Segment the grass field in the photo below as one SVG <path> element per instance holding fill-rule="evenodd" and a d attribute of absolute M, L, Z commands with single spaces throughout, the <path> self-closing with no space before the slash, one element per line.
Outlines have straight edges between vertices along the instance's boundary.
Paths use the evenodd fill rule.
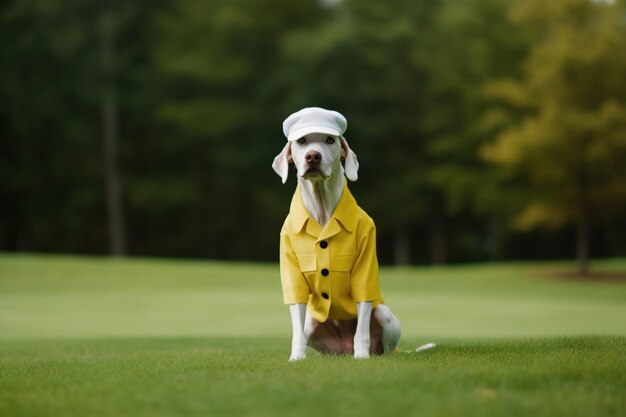
<path fill-rule="evenodd" d="M 403 324 L 403 336 L 398 354 L 358 361 L 348 357 L 327 357 L 310 352 L 306 362 L 288 363 L 290 332 L 288 309 L 282 305 L 276 265 L 135 259 L 121 260 L 87 257 L 0 255 L 0 416 L 237 416 L 318 415 L 365 416 L 622 416 L 626 415 L 626 281 L 596 282 L 552 278 L 550 273 L 574 268 L 570 263 L 493 264 L 439 268 L 383 269 L 381 278 L 385 299 Z M 626 272 L 626 259 L 596 262 L 594 269 Z M 419 353 L 411 352 L 418 344 L 437 342 L 437 348 Z"/>

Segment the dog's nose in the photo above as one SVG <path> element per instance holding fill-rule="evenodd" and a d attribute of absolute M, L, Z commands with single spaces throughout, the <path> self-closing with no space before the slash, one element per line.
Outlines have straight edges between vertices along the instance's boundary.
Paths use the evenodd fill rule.
<path fill-rule="evenodd" d="M 305 161 L 310 165 L 311 165 L 315 166 L 320 164 L 322 159 L 322 155 L 319 152 L 315 151 L 310 151 L 306 153 L 305 157 Z"/>

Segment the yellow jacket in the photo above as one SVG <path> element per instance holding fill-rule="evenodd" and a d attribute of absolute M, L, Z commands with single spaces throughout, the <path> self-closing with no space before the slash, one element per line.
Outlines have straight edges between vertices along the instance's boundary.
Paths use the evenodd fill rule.
<path fill-rule="evenodd" d="M 328 318 L 344 320 L 357 318 L 356 302 L 373 301 L 373 307 L 383 302 L 380 291 L 377 259 L 376 254 L 376 234 L 374 222 L 358 205 L 345 184 L 343 194 L 329 222 L 322 228 L 318 222 L 310 216 L 302 200 L 300 186 L 298 186 L 291 203 L 290 211 L 281 230 L 280 251 L 280 271 L 284 304 L 308 303 L 308 308 L 313 318 L 320 322 L 325 322 Z"/>

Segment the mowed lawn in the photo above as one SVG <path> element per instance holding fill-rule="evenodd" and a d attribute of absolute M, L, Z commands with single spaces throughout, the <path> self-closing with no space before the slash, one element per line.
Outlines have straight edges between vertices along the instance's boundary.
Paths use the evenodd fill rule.
<path fill-rule="evenodd" d="M 306 362 L 288 363 L 291 330 L 288 309 L 282 305 L 277 265 L 141 259 L 117 260 L 107 258 L 0 254 L 0 416 L 310 416 L 325 415 L 356 416 L 626 416 L 626 282 L 612 279 L 589 282 L 578 279 L 554 278 L 553 273 L 574 269 L 573 263 L 490 264 L 439 268 L 382 268 L 381 278 L 385 299 L 403 324 L 403 338 L 397 354 L 357 361 L 349 357 L 329 357 L 310 352 Z M 594 262 L 595 270 L 626 272 L 626 259 Z M 415 347 L 428 342 L 438 343 L 436 348 L 415 354 Z"/>

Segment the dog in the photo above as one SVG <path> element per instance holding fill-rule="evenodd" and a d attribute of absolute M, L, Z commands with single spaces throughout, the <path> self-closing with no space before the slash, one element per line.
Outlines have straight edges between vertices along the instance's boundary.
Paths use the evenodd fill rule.
<path fill-rule="evenodd" d="M 289 213 L 280 232 L 280 272 L 284 303 L 289 305 L 292 325 L 292 343 L 290 361 L 305 360 L 307 345 L 325 354 L 350 354 L 359 359 L 394 351 L 400 338 L 400 323 L 384 303 L 380 291 L 376 250 L 376 229 L 373 221 L 357 204 L 347 186 L 347 180 L 357 181 L 359 165 L 358 160 L 343 135 L 348 125 L 345 117 L 338 112 L 311 106 L 291 115 L 282 124 L 287 143 L 271 165 L 284 184 L 287 180 L 291 162 L 295 165 L 298 182 Z"/>

